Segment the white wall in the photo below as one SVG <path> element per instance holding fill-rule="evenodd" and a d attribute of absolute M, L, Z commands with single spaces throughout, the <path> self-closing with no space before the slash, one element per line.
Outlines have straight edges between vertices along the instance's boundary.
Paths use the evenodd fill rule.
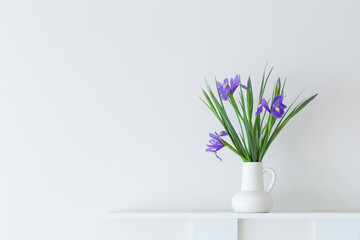
<path fill-rule="evenodd" d="M 264 165 L 276 169 L 279 178 L 272 195 L 275 200 L 274 210 L 360 209 L 358 140 L 360 115 L 358 109 L 360 82 L 360 64 L 359 1 L 172 1 L 158 0 L 120 1 L 0 0 L 0 239 L 12 240 L 29 239 L 106 239 L 189 240 L 190 223 L 186 221 L 130 221 L 110 220 L 103 217 L 107 211 L 118 209 L 230 209 L 230 198 L 240 187 L 241 160 L 226 149 L 218 153 L 225 159 L 222 163 L 204 151 L 209 132 L 221 130 L 220 126 L 198 98 L 204 77 L 222 79 L 239 73 L 245 78 L 251 73 L 255 87 L 259 88 L 259 79 L 266 61 L 275 66 L 272 82 L 279 76 L 288 78 L 286 103 L 290 102 L 303 87 L 307 87 L 304 97 L 317 92 L 319 97 L 292 121 L 274 143 L 264 160 Z"/>

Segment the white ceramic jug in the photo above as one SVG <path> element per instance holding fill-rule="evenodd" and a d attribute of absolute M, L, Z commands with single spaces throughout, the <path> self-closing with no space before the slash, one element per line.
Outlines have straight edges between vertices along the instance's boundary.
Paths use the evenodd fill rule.
<path fill-rule="evenodd" d="M 276 175 L 273 169 L 269 168 L 263 168 L 262 162 L 243 162 L 242 167 L 242 176 L 241 191 L 235 194 L 232 199 L 232 206 L 235 212 L 269 212 L 273 205 L 273 200 L 270 193 L 275 183 L 276 179 Z M 263 174 L 267 172 L 272 173 L 272 179 L 268 188 L 264 191 L 264 185 Z"/>

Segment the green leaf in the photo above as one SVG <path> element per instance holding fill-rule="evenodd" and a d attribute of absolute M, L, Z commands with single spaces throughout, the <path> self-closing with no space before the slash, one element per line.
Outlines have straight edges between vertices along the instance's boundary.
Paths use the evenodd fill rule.
<path fill-rule="evenodd" d="M 284 96 L 284 91 L 286 83 L 286 79 L 287 80 L 285 77 L 284 83 L 282 87 L 281 94 L 282 95 Z"/>
<path fill-rule="evenodd" d="M 252 119 L 250 118 L 252 118 L 253 106 L 253 93 L 252 89 L 251 78 L 249 77 L 247 85 L 247 103 L 248 119 L 251 124 Z"/>
<path fill-rule="evenodd" d="M 270 75 L 272 72 L 274 68 L 274 66 L 272 67 L 266 77 L 267 78 L 263 78 L 265 77 L 265 73 L 266 65 L 264 70 L 262 82 L 259 96 L 259 102 L 263 96 L 264 92 L 266 88 L 267 83 L 269 79 Z"/>

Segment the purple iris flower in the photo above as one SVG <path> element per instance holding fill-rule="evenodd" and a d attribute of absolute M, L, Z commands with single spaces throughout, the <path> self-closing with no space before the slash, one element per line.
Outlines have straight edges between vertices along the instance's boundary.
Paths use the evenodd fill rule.
<path fill-rule="evenodd" d="M 217 82 L 218 87 L 221 98 L 223 101 L 227 101 L 229 97 L 228 96 L 229 91 L 232 95 L 233 94 L 235 90 L 236 90 L 240 83 L 239 75 L 234 76 L 236 77 L 230 79 L 230 85 L 228 78 L 224 79 L 223 83 Z M 241 84 L 240 86 L 246 90 L 247 88 L 245 85 Z"/>
<path fill-rule="evenodd" d="M 222 159 L 217 155 L 217 151 L 221 149 L 225 146 L 223 142 L 220 139 L 220 137 L 229 135 L 228 134 L 226 131 L 221 131 L 219 134 L 215 132 L 215 134 L 211 133 L 208 135 L 212 138 L 209 141 L 210 144 L 206 145 L 209 147 L 205 150 L 208 152 L 214 152 L 214 155 L 222 161 Z"/>
<path fill-rule="evenodd" d="M 229 86 L 229 81 L 226 77 L 226 79 L 224 79 L 223 83 L 217 82 L 218 87 L 220 95 L 222 100 L 224 101 L 228 100 L 229 96 L 228 98 L 228 93 L 231 89 L 230 84 Z"/>
<path fill-rule="evenodd" d="M 267 102 L 263 97 L 260 102 L 260 103 L 257 108 L 257 112 L 254 114 L 258 114 L 262 113 L 264 107 L 270 114 L 270 110 Z"/>
<path fill-rule="evenodd" d="M 283 99 L 283 95 L 279 95 L 275 97 L 272 104 L 272 105 L 270 110 L 267 102 L 263 97 L 261 100 L 259 105 L 258 106 L 256 114 L 258 114 L 262 113 L 263 109 L 264 108 L 276 118 L 281 118 L 284 114 L 285 111 L 284 110 L 287 106 L 282 103 Z"/>
<path fill-rule="evenodd" d="M 239 75 L 234 76 L 236 77 L 230 79 L 230 92 L 233 93 L 234 93 L 234 92 L 237 88 L 239 85 L 239 83 L 241 87 L 246 90 L 247 90 L 247 86 L 242 84 L 241 85 L 240 82 Z"/>
<path fill-rule="evenodd" d="M 287 106 L 282 103 L 283 99 L 283 96 L 281 95 L 279 95 L 274 98 L 273 103 L 271 109 L 271 114 L 276 118 L 281 118 L 283 115 L 285 111 L 284 110 Z"/>

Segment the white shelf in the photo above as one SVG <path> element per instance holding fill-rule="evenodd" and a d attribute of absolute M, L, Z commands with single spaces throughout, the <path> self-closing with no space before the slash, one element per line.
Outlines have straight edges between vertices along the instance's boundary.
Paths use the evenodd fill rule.
<path fill-rule="evenodd" d="M 309 239 L 326 240 L 337 240 L 341 239 L 352 240 L 359 240 L 360 234 L 359 230 L 360 222 L 360 211 L 322 211 L 300 212 L 281 212 L 259 213 L 238 213 L 231 211 L 115 211 L 107 214 L 108 217 L 118 219 L 183 219 L 192 221 L 192 226 L 193 240 L 238 240 L 240 236 L 245 237 L 239 233 L 245 229 L 238 227 L 242 224 L 238 220 L 256 219 L 269 219 L 270 221 L 276 219 L 284 219 L 282 220 L 294 219 L 297 224 L 299 219 L 303 219 L 309 223 L 308 228 L 304 230 L 310 235 L 303 234 Z M 250 239 L 264 239 L 264 235 L 261 230 L 250 233 Z M 266 239 L 279 239 L 276 230 L 274 234 L 267 232 Z M 280 235 L 285 239 L 290 239 L 294 233 L 292 232 L 286 236 Z M 241 234 L 249 234 L 246 231 Z"/>
<path fill-rule="evenodd" d="M 236 213 L 232 211 L 116 211 L 110 212 L 107 216 L 111 218 L 124 219 L 360 219 L 360 211 L 325 211 L 303 212 L 281 212 L 259 213 Z"/>

